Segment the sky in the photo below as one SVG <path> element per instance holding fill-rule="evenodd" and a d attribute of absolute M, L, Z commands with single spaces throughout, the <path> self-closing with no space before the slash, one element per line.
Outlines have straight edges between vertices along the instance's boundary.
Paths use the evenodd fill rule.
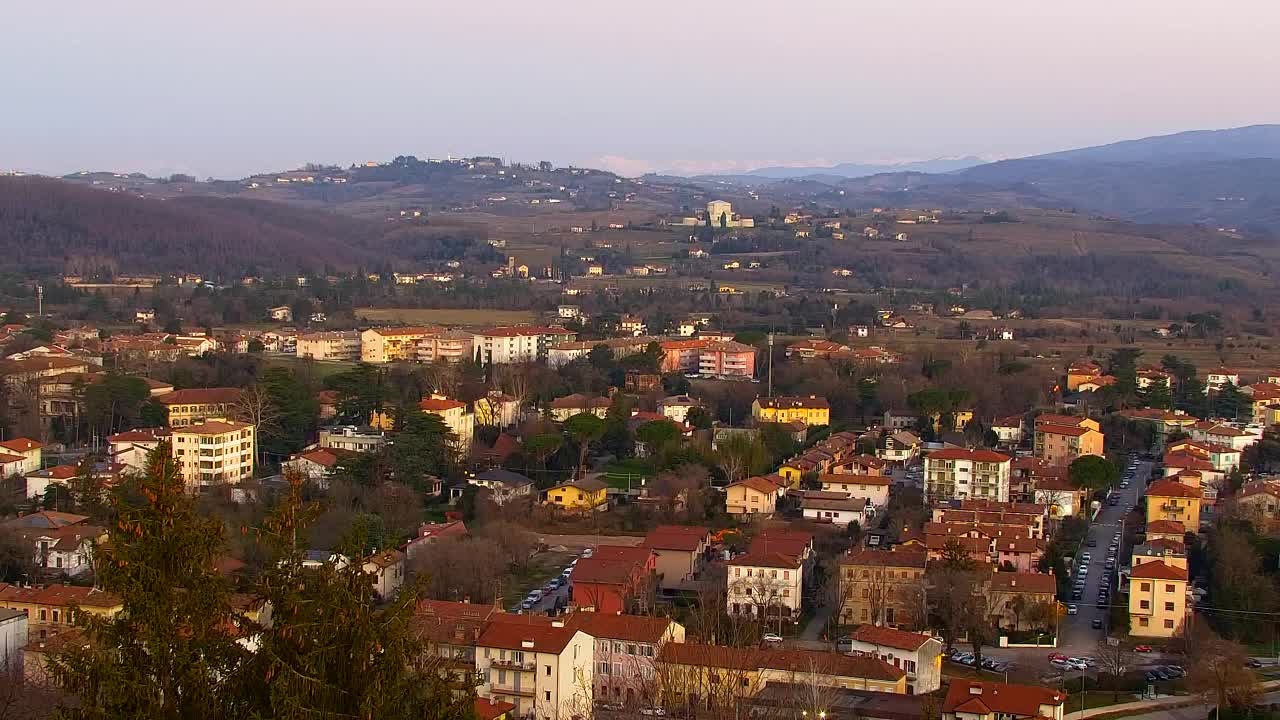
<path fill-rule="evenodd" d="M 608 0 L 220 0 L 204 3 L 151 0 L 28 2 L 0 0 L 0 169 L 59 174 L 85 169 L 235 178 L 313 163 L 346 164 L 410 154 L 422 157 L 496 155 L 513 162 L 550 161 L 622 172 L 734 172 L 762 166 L 901 161 L 970 155 L 998 159 L 1179 131 L 1279 122 L 1280 1 L 1256 0 L 644 0 L 625 3 Z"/>

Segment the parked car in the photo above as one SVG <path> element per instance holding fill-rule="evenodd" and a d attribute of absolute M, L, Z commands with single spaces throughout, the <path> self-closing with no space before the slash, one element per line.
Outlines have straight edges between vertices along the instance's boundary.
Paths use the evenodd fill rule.
<path fill-rule="evenodd" d="M 1102 629 L 1103 625 L 1101 618 L 1094 618 L 1091 623 L 1091 627 L 1094 629 Z"/>
<path fill-rule="evenodd" d="M 1067 610 L 1067 615 L 1078 615 L 1078 607 L 1074 604 L 1069 604 Z"/>
<path fill-rule="evenodd" d="M 1262 667 L 1262 663 L 1254 658 L 1250 658 L 1245 663 L 1246 667 L 1253 668 L 1258 668 Z"/>
<path fill-rule="evenodd" d="M 776 634 L 772 633 L 766 633 L 762 636 L 762 640 L 767 643 L 780 643 L 784 640 L 782 637 Z"/>
<path fill-rule="evenodd" d="M 1092 548 L 1097 546 L 1097 542 L 1094 538 L 1090 538 L 1087 542 L 1087 546 Z"/>
<path fill-rule="evenodd" d="M 1152 653 L 1152 647 L 1148 645 L 1143 644 L 1139 644 L 1134 647 L 1134 651 L 1138 653 Z"/>
<path fill-rule="evenodd" d="M 1051 653 L 1047 656 L 1049 661 L 1060 660 L 1066 661 L 1069 657 L 1060 653 Z"/>

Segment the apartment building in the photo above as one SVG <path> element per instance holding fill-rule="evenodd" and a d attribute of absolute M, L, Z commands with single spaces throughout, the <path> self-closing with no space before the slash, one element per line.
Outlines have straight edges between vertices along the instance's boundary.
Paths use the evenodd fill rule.
<path fill-rule="evenodd" d="M 806 397 L 790 396 L 761 397 L 752 402 L 752 416 L 757 423 L 783 423 L 802 422 L 808 426 L 830 425 L 830 406 L 826 398 L 812 395 Z"/>
<path fill-rule="evenodd" d="M 173 428 L 186 427 L 204 420 L 217 417 L 225 418 L 233 414 L 242 396 L 241 388 L 221 387 L 219 388 L 195 388 L 179 390 L 156 397 L 156 401 L 166 408 L 169 426 Z"/>
<path fill-rule="evenodd" d="M 1034 425 L 1034 455 L 1049 465 L 1068 465 L 1079 457 L 1087 455 L 1103 455 L 1104 438 L 1097 420 L 1061 415 L 1042 414 L 1036 417 Z"/>
<path fill-rule="evenodd" d="M 18 611 L 26 615 L 30 640 L 35 641 L 72 629 L 75 625 L 75 612 L 71 606 L 77 606 L 81 612 L 108 617 L 120 611 L 123 607 L 119 598 L 94 588 L 57 584 L 34 586 L 23 586 L 0 583 L 0 607 Z"/>
<path fill-rule="evenodd" d="M 732 341 L 713 341 L 703 348 L 699 354 L 698 367 L 699 374 L 705 376 L 740 378 L 749 378 L 754 377 L 755 347 Z"/>
<path fill-rule="evenodd" d="M 1203 493 L 1200 488 L 1187 485 L 1172 479 L 1162 479 L 1154 482 L 1148 487 L 1146 495 L 1147 505 L 1147 523 L 1159 520 L 1179 522 L 1192 533 L 1200 528 L 1200 516 Z"/>
<path fill-rule="evenodd" d="M 455 437 L 454 442 L 455 449 L 464 452 L 470 448 L 474 437 L 475 417 L 474 413 L 469 412 L 468 407 L 465 403 L 434 394 L 421 400 L 418 406 L 422 412 L 438 416 Z"/>
<path fill-rule="evenodd" d="M 956 448 L 931 452 L 925 459 L 924 468 L 925 496 L 930 502 L 935 503 L 957 499 L 982 499 L 1008 503 L 1010 487 L 1011 457 L 989 450 L 972 450 Z"/>
<path fill-rule="evenodd" d="M 851 653 L 874 657 L 903 670 L 906 674 L 908 693 L 918 695 L 932 692 L 941 686 L 942 642 L 930 635 L 914 633 L 892 628 L 862 624 L 849 636 Z"/>
<path fill-rule="evenodd" d="M 902 550 L 897 551 L 865 549 L 850 553 L 841 560 L 839 582 L 839 617 L 842 624 L 866 623 L 894 627 L 918 627 L 924 624 L 924 574 L 928 556 L 925 551 Z"/>
<path fill-rule="evenodd" d="M 360 358 L 362 362 L 380 364 L 395 362 L 413 361 L 418 359 L 418 343 L 421 339 L 441 333 L 441 328 L 416 326 L 406 327 L 374 328 L 366 330 L 360 336 Z"/>
<path fill-rule="evenodd" d="M 577 715 L 588 716 L 592 711 L 592 689 L 594 685 L 594 656 L 595 638 L 580 629 L 566 626 L 563 621 L 553 620 L 549 625 L 533 619 L 524 622 L 519 617 L 490 623 L 476 641 L 476 669 L 480 684 L 475 692 L 486 699 L 514 704 L 518 715 L 543 720 L 550 720 Z"/>
<path fill-rule="evenodd" d="M 362 337 L 360 332 L 352 330 L 310 333 L 298 335 L 296 342 L 296 357 L 324 361 L 357 361 L 361 359 L 361 351 Z"/>
<path fill-rule="evenodd" d="M 416 356 L 418 361 L 426 363 L 440 362 L 457 363 L 472 357 L 472 349 L 473 337 L 471 333 L 459 330 L 448 330 L 426 336 L 417 341 Z"/>
<path fill-rule="evenodd" d="M 661 588 L 665 590 L 677 589 L 689 581 L 697 580 L 706 566 L 708 550 L 711 542 L 711 531 L 704 527 L 672 525 L 664 525 L 653 529 L 646 536 L 642 546 L 652 549 L 656 557 L 655 569 L 659 575 Z"/>
<path fill-rule="evenodd" d="M 255 425 L 219 418 L 201 421 L 171 432 L 172 452 L 180 473 L 189 490 L 195 491 L 221 484 L 234 484 L 252 477 L 255 463 L 256 447 Z"/>
<path fill-rule="evenodd" d="M 1171 637 L 1180 633 L 1186 621 L 1187 609 L 1186 600 L 1188 575 L 1186 568 L 1171 564 L 1164 559 L 1155 559 L 1147 562 L 1136 562 L 1130 571 L 1129 597 L 1130 635 L 1140 637 Z"/>
<path fill-rule="evenodd" d="M 581 630 L 594 638 L 593 698 L 598 703 L 620 704 L 629 707 L 653 705 L 653 695 L 656 685 L 656 657 L 667 643 L 684 643 L 685 627 L 667 618 L 617 615 L 594 612 L 578 612 L 569 616 L 566 625 Z"/>
<path fill-rule="evenodd" d="M 550 347 L 558 343 L 573 341 L 576 336 L 575 332 L 557 327 L 513 326 L 492 328 L 476 333 L 472 342 L 473 358 L 478 362 L 490 364 L 505 364 L 527 362 L 534 362 L 547 359 Z"/>
<path fill-rule="evenodd" d="M 759 617 L 763 619 L 776 618 L 789 620 L 799 616 L 802 598 L 803 574 L 803 562 L 801 558 L 783 553 L 762 550 L 757 552 L 748 552 L 727 561 L 726 594 L 726 610 L 731 615 Z"/>

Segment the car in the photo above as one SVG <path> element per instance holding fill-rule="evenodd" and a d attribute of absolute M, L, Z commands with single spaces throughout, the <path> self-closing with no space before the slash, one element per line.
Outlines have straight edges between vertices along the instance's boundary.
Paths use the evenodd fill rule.
<path fill-rule="evenodd" d="M 1091 625 L 1092 629 L 1102 629 L 1103 625 L 1101 618 L 1096 618 L 1091 621 Z"/>
<path fill-rule="evenodd" d="M 1074 669 L 1074 666 L 1065 660 L 1053 660 L 1050 664 L 1054 667 L 1063 670 L 1069 670 Z"/>
<path fill-rule="evenodd" d="M 1154 671 L 1149 671 L 1145 673 L 1145 678 L 1148 683 L 1152 683 L 1156 682 L 1161 679 Z"/>
<path fill-rule="evenodd" d="M 529 610 L 533 608 L 537 601 L 527 599 L 522 602 L 520 606 L 521 610 Z"/>
<path fill-rule="evenodd" d="M 776 634 L 772 633 L 766 633 L 762 636 L 762 640 L 767 643 L 780 643 L 784 640 L 782 637 Z"/>
<path fill-rule="evenodd" d="M 836 651 L 842 653 L 853 653 L 853 642 L 851 638 L 847 636 L 839 638 L 836 642 Z"/>
<path fill-rule="evenodd" d="M 1067 610 L 1067 615 L 1078 615 L 1078 607 L 1074 604 L 1069 604 Z"/>
<path fill-rule="evenodd" d="M 1055 653 L 1050 653 L 1047 658 L 1049 661 L 1060 660 L 1066 660 L 1068 656 L 1061 653 Z"/>
<path fill-rule="evenodd" d="M 1134 652 L 1141 653 L 1152 653 L 1152 647 L 1148 645 L 1143 644 L 1139 644 L 1134 647 Z"/>
<path fill-rule="evenodd" d="M 1160 668 L 1168 677 L 1175 678 L 1183 677 L 1186 675 L 1186 671 L 1181 666 L 1173 665 L 1168 665 Z M 1261 662 L 1257 665 L 1261 666 Z"/>
<path fill-rule="evenodd" d="M 1087 542 L 1087 546 L 1092 548 L 1097 546 L 1097 540 L 1093 538 L 1089 538 Z"/>
<path fill-rule="evenodd" d="M 640 714 L 644 716 L 651 716 L 664 717 L 666 714 L 665 710 L 661 708 L 651 707 L 640 708 Z"/>
<path fill-rule="evenodd" d="M 587 548 L 581 553 L 580 557 L 586 559 L 592 557 L 594 552 L 592 548 Z"/>
<path fill-rule="evenodd" d="M 1245 666 L 1251 668 L 1262 668 L 1262 663 L 1254 658 L 1250 658 L 1246 661 Z"/>
<path fill-rule="evenodd" d="M 1082 598 L 1082 591 L 1078 590 L 1073 590 L 1071 595 L 1071 599 L 1077 601 Z"/>

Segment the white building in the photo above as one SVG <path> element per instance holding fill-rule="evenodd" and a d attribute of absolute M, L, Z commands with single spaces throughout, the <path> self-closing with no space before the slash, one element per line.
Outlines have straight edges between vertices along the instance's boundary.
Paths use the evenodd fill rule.
<path fill-rule="evenodd" d="M 582 630 L 566 627 L 563 620 L 554 620 L 549 624 L 537 623 L 518 617 L 489 623 L 476 641 L 476 671 L 480 683 L 476 694 L 489 700 L 513 703 L 518 716 L 546 720 L 591 715 L 593 707 L 592 689 L 594 685 L 594 638 Z"/>
<path fill-rule="evenodd" d="M 849 498 L 860 498 L 865 500 L 878 511 L 887 507 L 892 476 L 848 474 L 822 474 L 818 478 L 822 491 L 830 493 L 838 493 Z"/>
<path fill-rule="evenodd" d="M 788 620 L 799 616 L 802 598 L 803 559 L 782 553 L 761 551 L 745 553 L 734 558 L 727 563 L 726 594 L 726 611 L 733 615 L 749 615 L 763 617 L 780 617 Z"/>
<path fill-rule="evenodd" d="M 150 453 L 155 450 L 162 440 L 168 439 L 170 431 L 166 429 L 152 428 L 145 428 L 122 432 L 108 437 L 111 448 L 110 460 L 114 463 L 120 464 L 137 471 L 144 471 L 147 466 L 147 459 Z"/>
<path fill-rule="evenodd" d="M 924 489 L 927 502 L 938 502 L 956 499 L 984 499 L 1002 502 L 1009 502 L 1011 457 L 989 450 L 972 450 L 957 448 L 949 448 L 932 452 L 926 457 L 924 465 Z"/>
<path fill-rule="evenodd" d="M 907 672 L 908 692 L 914 695 L 926 694 L 938 689 L 941 683 L 941 664 L 942 642 L 930 636 L 886 627 L 880 627 L 870 624 L 862 624 L 850 635 L 848 653 L 878 658 Z"/>
<path fill-rule="evenodd" d="M 861 526 L 866 526 L 874 516 L 875 508 L 864 498 L 854 498 L 843 492 L 804 491 L 800 501 L 800 507 L 804 518 L 817 522 L 829 523 L 839 526 L 846 526 L 851 522 L 857 522 Z"/>
<path fill-rule="evenodd" d="M 6 672 L 21 671 L 23 658 L 21 652 L 21 648 L 28 644 L 28 618 L 23 611 L 5 608 L 0 608 L 0 676 L 7 676 Z"/>
<path fill-rule="evenodd" d="M 666 417 L 678 423 L 686 423 L 689 412 L 695 408 L 704 408 L 703 402 L 687 395 L 665 397 L 659 404 L 659 410 Z"/>
<path fill-rule="evenodd" d="M 19 438 L 0 441 L 0 456 L 12 456 L 7 461 L 0 457 L 0 462 L 5 462 L 5 469 L 8 474 L 19 474 L 23 475 L 40 469 L 42 462 L 42 452 L 43 444 L 27 438 Z M 14 461 L 13 457 L 22 459 Z"/>
<path fill-rule="evenodd" d="M 493 364 L 502 364 L 530 362 L 546 359 L 549 347 L 554 343 L 571 341 L 576 334 L 563 328 L 522 326 L 490 328 L 474 335 L 472 346 L 473 357 L 477 362 Z"/>

